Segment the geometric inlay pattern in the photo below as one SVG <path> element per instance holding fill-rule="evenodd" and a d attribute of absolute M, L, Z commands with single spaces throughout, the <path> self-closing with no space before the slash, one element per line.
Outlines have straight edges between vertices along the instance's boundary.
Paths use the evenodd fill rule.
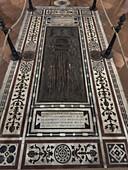
<path fill-rule="evenodd" d="M 0 158 L 0 164 L 2 165 L 11 164 L 9 165 L 14 165 L 14 161 L 16 157 L 16 146 L 14 145 L 7 145 L 3 144 L 3 146 L 1 143 L 0 148 L 0 155 L 1 153 Z"/>
<path fill-rule="evenodd" d="M 107 144 L 108 151 L 109 153 L 110 163 L 127 163 L 128 161 L 126 153 L 126 150 L 124 144 Z"/>
<path fill-rule="evenodd" d="M 9 167 L 13 169 L 14 167 L 14 170 L 17 166 L 17 164 L 19 157 L 19 145 L 20 145 L 18 141 L 17 143 L 15 142 L 2 141 L 1 143 L 0 141 L 0 166 L 1 170 L 3 168 L 9 168 Z"/>
<path fill-rule="evenodd" d="M 121 140 L 117 141 L 116 140 L 114 141 L 106 140 L 104 143 L 105 149 L 105 153 L 107 157 L 107 160 L 108 166 L 112 167 L 113 166 L 117 166 L 115 165 L 120 164 L 122 166 L 126 166 L 128 163 L 128 159 L 127 148 L 127 144 L 126 142 Z"/>

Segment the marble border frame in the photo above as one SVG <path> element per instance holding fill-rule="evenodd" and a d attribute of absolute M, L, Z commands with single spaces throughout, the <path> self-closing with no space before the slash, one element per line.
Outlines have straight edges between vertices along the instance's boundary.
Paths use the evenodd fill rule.
<path fill-rule="evenodd" d="M 37 95 L 39 94 L 36 94 L 34 104 L 35 105 L 38 107 L 40 105 L 76 105 L 74 104 L 81 105 L 90 105 L 91 102 L 90 101 L 89 91 L 88 93 L 89 90 L 87 88 L 88 84 L 87 86 L 87 78 L 85 72 L 85 64 L 83 60 L 84 56 L 83 55 L 83 48 L 80 42 L 81 55 L 81 59 L 83 68 L 84 82 L 86 86 L 87 92 L 86 90 L 87 94 L 87 100 L 89 101 L 85 102 L 37 102 Z M 45 22 L 45 26 L 44 39 L 45 40 L 46 36 L 45 38 L 46 32 L 46 27 L 48 26 Z M 78 25 L 79 35 L 80 40 L 81 42 L 81 38 L 80 29 Z M 40 77 L 38 80 L 38 87 L 39 85 Z M 44 47 L 43 49 L 43 54 L 44 52 Z M 41 67 L 41 66 L 43 63 L 39 66 Z M 41 72 L 41 71 L 42 70 L 38 71 Z M 36 91 L 38 91 L 37 88 Z M 42 59 L 43 61 L 43 56 Z M 61 25 L 60 26 L 61 28 Z M 66 25 L 65 26 L 66 28 Z"/>
<path fill-rule="evenodd" d="M 67 134 L 64 136 L 59 136 L 55 133 L 57 133 L 57 131 L 54 132 L 54 130 L 55 129 L 51 129 L 53 132 L 54 136 L 50 136 L 50 133 L 52 133 L 52 132 L 49 132 L 46 133 L 44 129 L 44 134 L 49 134 L 49 135 L 43 135 L 43 132 L 33 132 L 32 129 L 32 125 L 33 123 L 31 122 L 29 121 L 27 126 L 26 137 L 33 138 L 31 137 L 36 137 L 38 141 L 39 137 L 42 137 L 46 139 L 44 140 L 52 140 L 55 136 L 58 139 L 63 139 L 67 140 L 73 138 L 73 141 L 75 137 L 80 138 L 82 139 L 86 137 L 98 137 L 99 135 L 97 124 L 97 121 L 93 121 L 97 119 L 96 118 L 94 114 L 95 113 L 90 113 L 92 117 L 92 120 L 91 121 L 93 122 L 92 127 L 93 131 L 87 132 L 86 131 L 86 130 L 85 128 L 85 132 L 84 132 L 84 128 L 83 130 L 79 132 L 79 129 L 81 128 L 76 128 L 78 129 L 78 133 L 77 130 L 73 132 L 63 132 L 64 131 L 62 130 L 66 128 L 63 128 L 62 127 L 61 132 L 58 132 L 59 134 L 63 133 Z M 67 111 L 72 112 L 77 112 L 77 111 L 79 112 L 86 111 L 86 108 L 81 108 L 77 109 L 71 108 L 70 109 L 68 108 L 58 109 L 60 108 L 55 109 L 54 107 L 54 109 L 48 108 L 47 109 L 45 108 L 41 109 L 43 108 L 35 108 L 35 112 L 37 109 L 37 111 L 39 110 L 45 112 L 46 110 L 46 112 L 50 111 L 54 112 L 58 111 L 59 112 L 63 112 Z M 84 135 L 82 136 L 83 133 L 86 133 L 90 134 L 86 136 Z M 73 136 L 73 133 L 79 134 L 80 135 Z M 87 108 L 87 110 L 91 110 L 91 112 L 93 108 Z M 31 117 L 31 121 L 34 119 L 35 122 L 34 116 Z M 32 116 L 33 115 L 34 109 L 32 112 Z M 69 129 L 70 131 L 70 128 L 66 129 L 68 130 Z M 40 135 L 37 134 L 39 133 Z M 67 135 L 69 135 L 70 133 L 70 136 Z"/>

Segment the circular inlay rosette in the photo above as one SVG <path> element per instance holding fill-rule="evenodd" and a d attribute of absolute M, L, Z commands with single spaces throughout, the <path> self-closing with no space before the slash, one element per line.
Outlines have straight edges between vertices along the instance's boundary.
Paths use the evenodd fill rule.
<path fill-rule="evenodd" d="M 91 51 L 90 53 L 91 59 L 95 61 L 99 61 L 103 59 L 103 58 L 100 51 Z"/>
<path fill-rule="evenodd" d="M 70 160 L 71 156 L 71 152 L 70 148 L 66 145 L 65 144 L 61 144 L 59 145 L 55 148 L 54 155 L 55 158 L 58 163 L 64 164 L 68 162 Z"/>
<path fill-rule="evenodd" d="M 33 60 L 35 56 L 35 53 L 31 51 L 25 51 L 22 56 L 22 59 L 25 60 Z"/>
<path fill-rule="evenodd" d="M 66 6 L 70 5 L 70 1 L 68 0 L 55 0 L 54 3 L 54 5 L 59 6 L 63 6 L 61 7 Z"/>

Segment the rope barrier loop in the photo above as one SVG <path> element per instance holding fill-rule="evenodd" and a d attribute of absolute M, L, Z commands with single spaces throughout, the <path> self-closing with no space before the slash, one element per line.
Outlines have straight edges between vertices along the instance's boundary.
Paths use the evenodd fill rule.
<path fill-rule="evenodd" d="M 100 2 L 106 17 L 112 29 L 116 35 L 120 49 L 122 54 L 123 60 L 127 69 L 128 69 L 128 65 L 126 60 L 125 57 L 124 53 L 120 40 L 119 36 L 115 29 L 115 28 L 112 23 L 108 16 L 108 15 L 104 6 L 102 0 L 100 0 Z"/>
<path fill-rule="evenodd" d="M 8 37 L 9 34 L 17 24 L 18 24 L 22 17 L 24 13 L 26 7 L 27 1 L 28 0 L 25 0 L 23 8 L 19 18 L 17 20 L 8 30 L 8 32 L 5 37 L 4 43 L 1 54 L 0 59 L 0 63 L 2 60 L 4 55 L 6 44 Z"/>

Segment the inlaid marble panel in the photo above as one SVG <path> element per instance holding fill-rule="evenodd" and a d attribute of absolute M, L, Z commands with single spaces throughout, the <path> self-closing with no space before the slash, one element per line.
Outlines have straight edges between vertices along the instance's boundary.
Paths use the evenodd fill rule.
<path fill-rule="evenodd" d="M 124 167 L 128 165 L 128 150 L 126 141 L 120 140 L 106 140 L 105 142 L 104 140 L 105 154 L 106 154 L 108 167 L 112 167 L 119 166 Z"/>
<path fill-rule="evenodd" d="M 94 165 L 97 167 L 102 167 L 102 161 L 100 153 L 99 143 L 95 142 L 91 142 L 91 144 L 89 140 L 89 142 L 75 143 L 70 142 L 72 143 L 67 142 L 64 144 L 60 142 L 52 143 L 41 143 L 37 142 L 37 144 L 27 142 L 25 146 L 25 150 L 26 154 L 25 153 L 25 158 L 23 161 L 23 167 L 25 168 L 29 168 L 33 166 L 31 165 L 36 165 L 37 167 L 41 167 L 43 164 L 43 166 L 48 168 L 51 164 L 54 168 L 61 165 L 64 167 L 67 165 L 69 165 L 69 167 L 73 167 L 73 165 L 78 165 L 86 167 L 87 166 Z"/>
<path fill-rule="evenodd" d="M 47 27 L 46 32 L 46 36 L 45 43 L 43 60 L 41 76 L 39 84 L 39 86 L 37 102 L 41 103 L 42 102 L 87 102 L 87 95 L 84 76 L 82 59 L 81 57 L 81 53 L 79 35 L 78 28 L 76 27 Z"/>
<path fill-rule="evenodd" d="M 52 110 L 34 109 L 33 116 L 29 121 L 27 136 L 34 136 L 39 137 L 43 136 L 45 138 L 50 137 L 48 138 L 61 137 L 65 138 L 69 137 L 76 138 L 77 136 L 85 138 L 83 137 L 87 136 L 98 136 L 96 121 L 96 119 L 92 113 L 92 110 L 90 109 L 79 109 L 78 111 L 76 110 L 62 110 L 64 109 L 58 110 Z"/>
<path fill-rule="evenodd" d="M 8 77 L 5 78 L 4 82 L 7 82 L 5 88 L 3 86 L 0 108 L 0 169 L 40 169 L 45 168 L 49 169 L 66 168 L 99 168 L 107 168 L 112 167 L 117 168 L 122 166 L 125 170 L 128 166 L 128 125 L 127 104 L 122 92 L 122 88 L 117 78 L 117 74 L 112 60 L 107 61 L 101 57 L 96 56 L 104 49 L 106 49 L 107 43 L 98 12 L 91 11 L 86 7 L 68 7 L 62 8 L 64 2 L 61 1 L 61 7 L 37 7 L 34 12 L 27 12 L 20 33 L 18 40 L 17 49 L 23 53 L 21 61 L 10 62 L 8 70 Z M 96 55 L 92 57 L 92 53 Z"/>
<path fill-rule="evenodd" d="M 18 141 L 0 141 L 0 169 L 16 169 L 18 164 L 19 155 L 20 147 L 20 142 Z"/>

